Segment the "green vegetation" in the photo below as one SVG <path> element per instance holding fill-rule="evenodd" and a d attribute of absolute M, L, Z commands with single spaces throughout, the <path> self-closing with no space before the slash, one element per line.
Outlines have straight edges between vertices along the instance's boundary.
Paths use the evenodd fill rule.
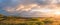
<path fill-rule="evenodd" d="M 54 25 L 53 22 L 54 21 L 50 19 L 52 18 L 42 18 L 44 19 L 40 18 L 24 18 L 16 16 L 5 16 L 1 14 L 0 15 L 0 25 Z M 60 25 L 60 24 L 59 23 L 59 25 Z"/>

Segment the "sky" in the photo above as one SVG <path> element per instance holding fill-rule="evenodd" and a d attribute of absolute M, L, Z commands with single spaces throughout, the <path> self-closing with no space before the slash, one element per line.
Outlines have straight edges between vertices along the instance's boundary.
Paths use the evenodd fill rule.
<path fill-rule="evenodd" d="M 59 10 L 60 12 L 59 7 L 60 9 L 60 0 L 0 0 L 0 13 L 6 15 L 16 15 L 14 16 L 18 15 L 16 16 L 29 17 L 53 17 L 53 13 Z"/>

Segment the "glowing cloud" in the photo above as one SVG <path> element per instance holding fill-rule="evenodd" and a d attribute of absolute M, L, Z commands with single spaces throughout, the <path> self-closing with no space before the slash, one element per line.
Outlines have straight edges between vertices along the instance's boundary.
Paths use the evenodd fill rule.
<path fill-rule="evenodd" d="M 1 2 L 0 6 L 1 5 L 0 7 L 3 7 L 1 8 L 9 13 L 12 13 L 13 15 L 17 14 L 24 17 L 52 17 L 53 14 L 56 13 L 54 14 L 59 14 L 60 12 L 59 13 L 60 10 L 59 8 L 60 6 L 58 7 L 59 2 L 60 4 L 60 0 L 4 0 L 6 1 L 1 0 L 0 4 Z M 57 9 L 58 11 L 56 11 Z M 58 9 L 59 9 L 59 10 L 58 10 Z"/>

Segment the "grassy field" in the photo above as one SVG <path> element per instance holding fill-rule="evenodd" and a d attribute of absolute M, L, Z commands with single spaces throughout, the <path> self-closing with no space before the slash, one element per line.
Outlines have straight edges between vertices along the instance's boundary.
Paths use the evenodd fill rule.
<path fill-rule="evenodd" d="M 16 17 L 0 17 L 0 25 L 60 25 L 60 20 L 58 20 L 54 18 L 50 17 L 50 18 L 41 17 L 39 18 L 28 18 Z"/>
<path fill-rule="evenodd" d="M 0 14 L 0 25 L 60 25 L 60 18 L 47 17 L 43 17 L 35 18 L 25 18 L 18 16 L 5 16 Z"/>

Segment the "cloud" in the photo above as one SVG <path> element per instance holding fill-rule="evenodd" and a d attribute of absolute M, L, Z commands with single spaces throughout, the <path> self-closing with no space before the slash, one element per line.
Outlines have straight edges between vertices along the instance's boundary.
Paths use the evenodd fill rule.
<path fill-rule="evenodd" d="M 38 16 L 38 17 L 45 17 L 49 15 L 47 13 L 39 12 L 39 11 L 37 11 L 39 8 L 41 11 L 42 9 L 55 9 L 58 8 L 59 5 L 58 4 L 60 4 L 60 1 L 59 0 L 0 0 L 0 7 L 1 9 L 0 10 L 4 10 L 4 12 L 6 12 L 9 13 L 9 15 L 19 15 L 24 17 L 25 16 L 25 17 L 32 17 L 33 16 L 33 17 L 37 17 Z M 36 11 L 33 11 L 33 10 L 36 10 Z M 49 14 L 50 15 L 50 14 Z M 50 16 L 49 17 L 50 17 Z"/>

